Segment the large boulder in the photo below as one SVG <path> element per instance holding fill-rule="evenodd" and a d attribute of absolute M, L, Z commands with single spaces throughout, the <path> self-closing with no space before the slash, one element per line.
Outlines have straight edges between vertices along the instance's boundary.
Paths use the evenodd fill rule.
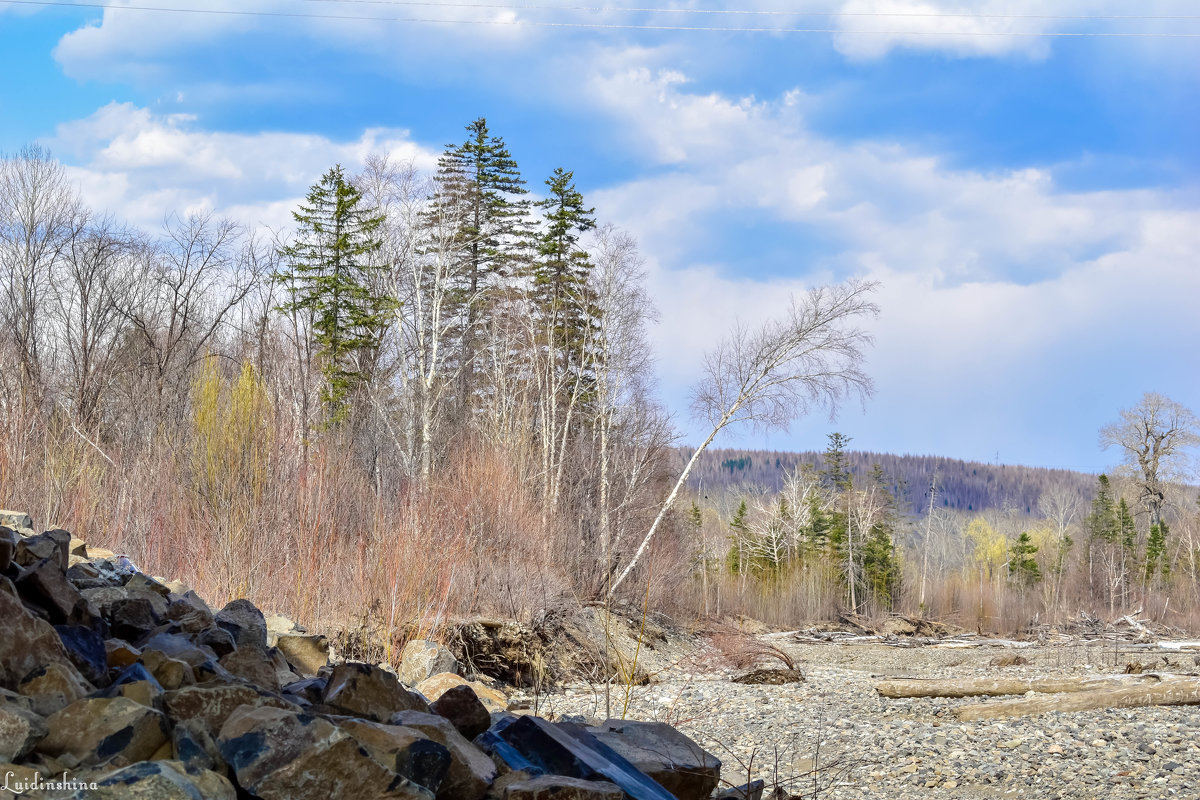
<path fill-rule="evenodd" d="M 391 724 L 411 728 L 444 746 L 450 752 L 451 762 L 446 777 L 437 791 L 437 800 L 480 800 L 498 775 L 493 761 L 461 735 L 448 720 L 434 714 L 411 711 L 403 711 L 392 716 Z"/>
<path fill-rule="evenodd" d="M 25 567 L 16 578 L 15 585 L 22 598 L 28 603 L 45 612 L 50 622 L 55 624 L 72 623 L 88 623 L 92 621 L 87 604 L 82 598 L 80 592 L 66 579 L 64 570 L 52 558 L 44 558 Z"/>
<path fill-rule="evenodd" d="M 277 635 L 275 645 L 293 668 L 306 677 L 314 676 L 329 663 L 329 643 L 325 636 L 291 633 Z"/>
<path fill-rule="evenodd" d="M 548 773 L 594 781 L 609 781 L 619 786 L 626 795 L 634 800 L 677 800 L 665 788 L 645 775 L 626 759 L 596 738 L 583 727 L 572 723 L 553 723 L 532 715 L 506 719 L 492 728 L 488 735 L 495 734 L 525 758 Z"/>
<path fill-rule="evenodd" d="M 685 735 L 666 723 L 610 719 L 589 730 L 596 739 L 608 746 L 669 791 L 679 800 L 706 800 L 719 783 L 721 762 Z"/>
<path fill-rule="evenodd" d="M 260 647 L 255 644 L 246 644 L 220 658 L 219 665 L 233 675 L 259 687 L 273 691 L 279 691 L 280 685 L 277 670 L 271 656 L 264 647 Z"/>
<path fill-rule="evenodd" d="M 105 639 L 95 628 L 78 625 L 59 625 L 55 628 L 71 662 L 90 683 L 99 686 L 108 685 L 108 662 Z"/>
<path fill-rule="evenodd" d="M 251 796 L 269 800 L 307 800 L 345 798 L 406 798 L 412 800 L 431 800 L 432 793 L 390 770 L 371 757 L 358 741 L 324 719 L 284 709 L 259 707 L 238 709 L 226 721 L 217 739 L 222 757 L 236 776 L 238 785 Z"/>
<path fill-rule="evenodd" d="M 249 600 L 242 598 L 229 602 L 215 617 L 216 624 L 231 634 L 237 647 L 249 644 L 265 649 L 267 645 L 266 621 L 261 611 Z"/>
<path fill-rule="evenodd" d="M 44 559 L 49 559 L 64 573 L 69 567 L 69 554 L 71 536 L 68 532 L 60 530 L 51 530 L 35 536 L 28 536 L 23 538 L 18 542 L 13 559 L 16 563 L 22 566 L 28 566 Z"/>
<path fill-rule="evenodd" d="M 428 700 L 432 702 L 437 700 L 448 690 L 457 686 L 469 686 L 491 714 L 508 710 L 508 699 L 502 692 L 479 681 L 469 681 L 454 673 L 446 672 L 432 676 L 420 682 L 416 688 Z"/>
<path fill-rule="evenodd" d="M 91 693 L 95 689 L 72 667 L 57 663 L 50 663 L 26 676 L 17 687 L 18 694 L 30 698 L 30 709 L 43 716 L 48 716 Z"/>
<path fill-rule="evenodd" d="M 422 696 L 406 687 L 392 674 L 376 666 L 357 662 L 349 662 L 337 665 L 330 676 L 324 692 L 323 703 L 344 713 L 369 719 L 379 722 L 388 722 L 393 714 L 403 711 L 415 711 L 428 712 L 428 705 Z"/>
<path fill-rule="evenodd" d="M 456 673 L 458 669 L 458 662 L 452 653 L 440 644 L 430 641 L 417 639 L 409 641 L 405 646 L 401 655 L 401 662 L 398 672 L 401 681 L 407 685 L 415 687 L 424 680 L 439 673 Z"/>
<path fill-rule="evenodd" d="M 18 599 L 16 589 L 7 578 L 0 576 L 0 618 L 4 623 L 4 635 L 0 637 L 0 682 L 12 687 L 27 675 L 50 664 L 60 664 L 75 669 L 57 633 L 49 623 L 35 617 L 27 611 Z"/>
<path fill-rule="evenodd" d="M 241 706 L 278 708 L 298 712 L 300 707 L 279 697 L 245 685 L 197 685 L 166 692 L 162 699 L 163 709 L 172 722 L 193 721 L 215 737 L 231 714 Z"/>
<path fill-rule="evenodd" d="M 472 740 L 491 726 L 491 717 L 488 710 L 476 695 L 471 687 L 463 685 L 450 688 L 430 705 L 432 712 L 447 719 L 466 739 Z"/>
<path fill-rule="evenodd" d="M 6 703 L 0 706 L 0 762 L 12 762 L 25 757 L 48 732 L 45 720 L 40 715 L 20 706 Z"/>
<path fill-rule="evenodd" d="M 339 727 L 358 741 L 374 759 L 398 774 L 435 793 L 444 781 L 451 763 L 451 754 L 445 746 L 429 738 L 417 730 L 403 726 L 387 725 L 349 717 L 338 722 Z"/>
<path fill-rule="evenodd" d="M 33 525 L 33 521 L 31 517 L 27 512 L 10 510 L 0 510 L 0 526 L 4 526 L 12 529 L 21 530 L 19 529 L 31 530 Z"/>
<path fill-rule="evenodd" d="M 168 724 L 162 713 L 127 698 L 85 698 L 74 703 L 47 718 L 48 735 L 35 746 L 36 751 L 53 757 L 69 755 L 83 765 L 95 765 L 117 757 L 124 759 L 126 763 L 148 759 L 167 742 Z"/>

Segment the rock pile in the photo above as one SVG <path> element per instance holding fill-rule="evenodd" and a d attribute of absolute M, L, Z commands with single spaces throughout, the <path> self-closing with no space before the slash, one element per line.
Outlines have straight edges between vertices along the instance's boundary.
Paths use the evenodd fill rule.
<path fill-rule="evenodd" d="M 141 574 L 128 560 L 91 548 L 62 529 L 35 534 L 28 514 L 0 510 L 0 735 L 0 766 L 6 796 L 49 798 L 145 798 L 149 800 L 306 800 L 310 798 L 419 798 L 423 800 L 542 800 L 698 800 L 712 796 L 722 765 L 683 734 L 663 724 L 611 720 L 592 728 L 510 712 L 504 694 L 456 675 L 454 658 L 431 643 L 414 643 L 402 672 L 410 685 L 384 666 L 331 660 L 327 641 L 279 617 L 266 618 L 250 601 L 236 599 L 215 613 L 194 591 Z"/>

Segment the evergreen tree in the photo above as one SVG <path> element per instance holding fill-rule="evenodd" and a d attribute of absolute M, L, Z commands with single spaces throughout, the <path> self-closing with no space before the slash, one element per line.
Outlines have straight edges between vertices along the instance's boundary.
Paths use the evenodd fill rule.
<path fill-rule="evenodd" d="M 1034 556 L 1039 550 L 1038 546 L 1033 544 L 1031 536 L 1027 531 L 1023 531 L 1010 549 L 1009 568 L 1010 578 L 1016 583 L 1022 586 L 1029 586 L 1038 582 L 1041 578 L 1040 568 Z"/>
<path fill-rule="evenodd" d="M 310 190 L 304 203 L 292 214 L 299 228 L 295 239 L 279 251 L 285 266 L 272 277 L 286 289 L 291 299 L 279 307 L 284 312 L 308 314 L 314 339 L 319 347 L 324 384 L 320 395 L 330 424 L 341 421 L 348 414 L 348 397 L 365 376 L 369 355 L 377 348 L 390 313 L 395 307 L 394 301 L 371 288 L 372 273 L 384 268 L 372 263 L 371 256 L 382 247 L 378 232 L 385 219 L 361 205 L 361 193 L 346 179 L 341 165 L 331 168 Z"/>
<path fill-rule="evenodd" d="M 731 545 L 727 558 L 728 567 L 731 574 L 741 574 L 744 567 L 743 561 L 744 555 L 743 550 L 749 534 L 748 524 L 746 518 L 748 511 L 746 501 L 742 499 L 729 524 Z"/>
<path fill-rule="evenodd" d="M 897 599 L 901 572 L 899 560 L 896 555 L 894 541 L 895 515 L 895 497 L 887 486 L 889 482 L 880 464 L 875 463 L 870 476 L 870 481 L 883 500 L 882 508 L 878 519 L 870 526 L 860 550 L 862 578 L 866 588 L 876 599 L 888 607 Z"/>
<path fill-rule="evenodd" d="M 1159 573 L 1164 579 L 1170 575 L 1170 565 L 1166 558 L 1166 539 L 1168 528 L 1166 522 L 1161 522 L 1151 527 L 1147 537 L 1146 544 L 1145 576 L 1147 581 L 1154 579 Z"/>
<path fill-rule="evenodd" d="M 492 293 L 505 277 L 515 272 L 518 264 L 526 258 L 530 243 L 529 218 L 530 202 L 522 197 L 527 193 L 517 165 L 502 138 L 491 134 L 485 118 L 480 117 L 465 127 L 469 135 L 462 144 L 447 146 L 438 163 L 439 202 L 455 205 L 453 217 L 461 221 L 457 236 L 464 265 L 458 272 L 462 277 L 455 289 L 457 301 L 464 309 L 464 330 L 462 334 L 462 402 L 469 403 L 473 390 L 474 361 L 479 345 L 478 327 L 492 298 Z"/>
<path fill-rule="evenodd" d="M 1113 543 L 1119 539 L 1119 524 L 1111 492 L 1110 482 L 1107 475 L 1101 474 L 1098 479 L 1096 496 L 1093 500 L 1092 509 L 1086 520 L 1086 526 L 1090 537 L 1093 541 L 1097 540 L 1107 543 Z"/>
<path fill-rule="evenodd" d="M 588 281 L 592 266 L 589 256 L 578 244 L 582 234 L 595 227 L 594 209 L 584 207 L 583 197 L 573 184 L 573 172 L 557 168 L 545 183 L 549 189 L 547 198 L 537 204 L 543 209 L 544 227 L 538 246 L 539 258 L 533 273 L 535 305 L 544 321 L 551 340 L 548 345 L 569 374 L 571 384 L 576 378 L 589 381 L 588 359 L 596 354 L 584 352 L 599 313 Z"/>

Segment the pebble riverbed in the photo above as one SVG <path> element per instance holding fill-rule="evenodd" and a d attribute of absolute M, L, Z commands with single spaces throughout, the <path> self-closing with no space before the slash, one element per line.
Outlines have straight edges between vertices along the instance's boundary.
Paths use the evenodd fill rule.
<path fill-rule="evenodd" d="M 670 722 L 723 761 L 723 785 L 742 783 L 747 773 L 804 798 L 880 799 L 935 798 L 1200 798 L 1200 707 L 1158 707 L 1047 714 L 999 721 L 960 722 L 948 712 L 956 706 L 985 699 L 885 699 L 872 688 L 881 677 L 1096 675 L 1119 673 L 1127 661 L 1155 661 L 1158 671 L 1197 674 L 1192 653 L 1114 652 L 1111 647 L 1055 646 L 1009 649 L 982 647 L 968 649 L 898 648 L 875 644 L 788 644 L 786 649 L 807 676 L 806 682 L 778 686 L 733 684 L 734 670 L 680 665 L 662 671 L 654 684 L 632 687 L 625 718 Z M 604 691 L 580 683 L 529 699 L 542 715 L 597 721 L 606 717 Z M 1015 653 L 1029 660 L 1028 665 L 1003 667 L 989 663 L 998 656 Z M 620 717 L 626 694 L 617 686 L 611 696 L 611 716 Z"/>

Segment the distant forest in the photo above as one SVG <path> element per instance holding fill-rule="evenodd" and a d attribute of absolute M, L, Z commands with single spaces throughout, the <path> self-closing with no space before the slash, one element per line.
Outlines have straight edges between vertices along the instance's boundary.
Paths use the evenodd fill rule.
<path fill-rule="evenodd" d="M 979 512 L 991 509 L 1011 509 L 1030 514 L 1036 513 L 1038 497 L 1051 486 L 1061 485 L 1077 491 L 1080 496 L 1089 498 L 1095 493 L 1096 475 L 1067 470 L 979 463 L 934 456 L 900 455 L 849 450 L 846 455 L 856 482 L 867 479 L 876 463 L 880 465 L 900 510 L 921 514 L 928 508 L 930 487 L 936 474 L 936 505 L 941 508 Z M 781 490 L 785 475 L 800 465 L 809 464 L 820 470 L 824 468 L 822 452 L 787 452 L 729 449 L 710 449 L 704 453 L 689 479 L 691 489 L 705 493 L 743 486 L 773 492 Z M 691 450 L 678 450 L 681 461 L 690 456 Z"/>

